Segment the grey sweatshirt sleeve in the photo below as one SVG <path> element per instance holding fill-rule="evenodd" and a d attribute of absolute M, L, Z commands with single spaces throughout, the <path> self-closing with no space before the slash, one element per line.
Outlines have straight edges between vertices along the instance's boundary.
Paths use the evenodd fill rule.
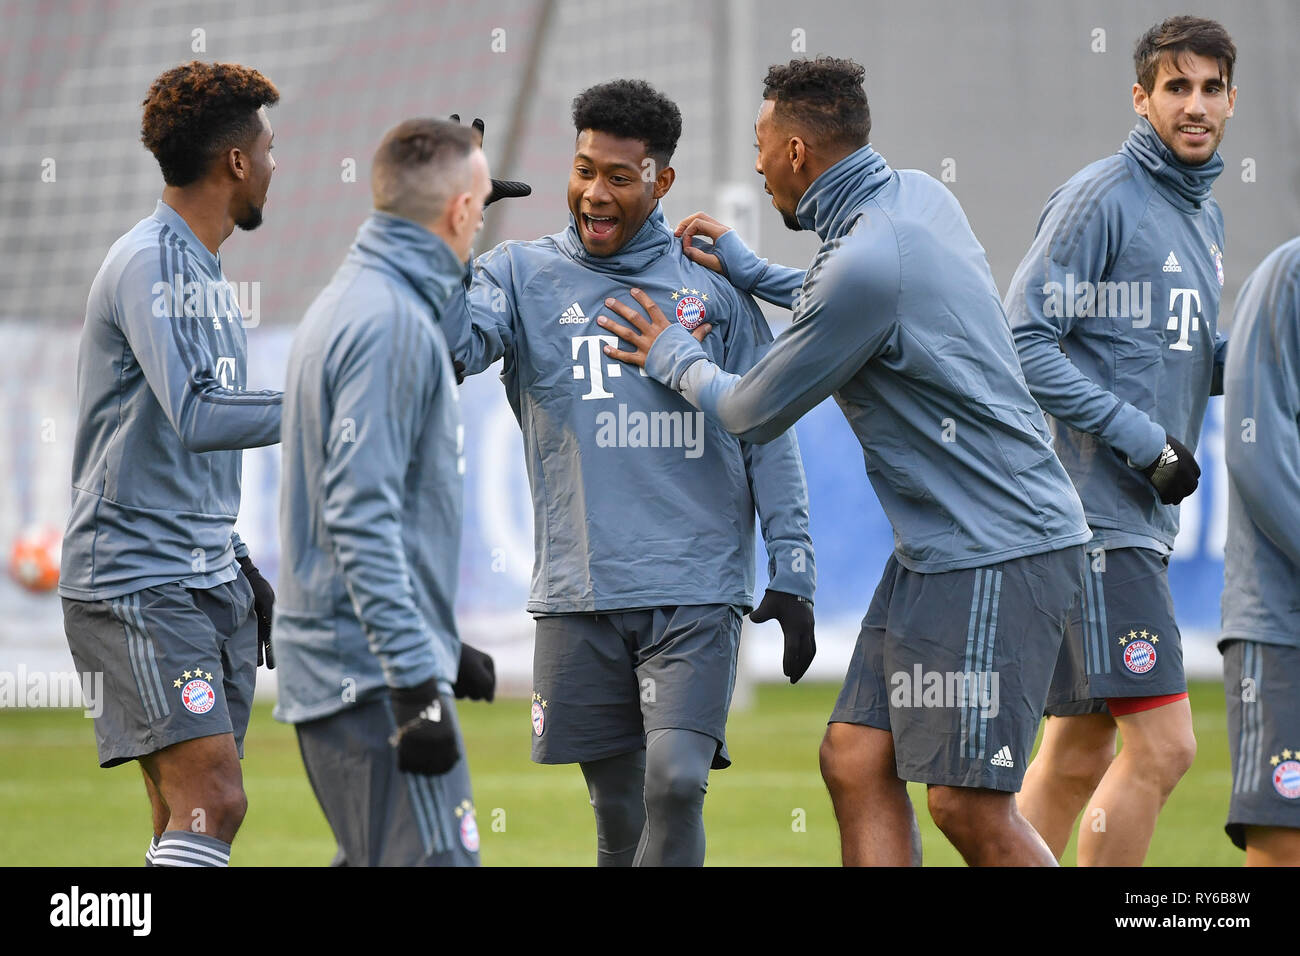
<path fill-rule="evenodd" d="M 1272 312 L 1262 312 L 1233 326 L 1233 349 L 1242 353 L 1233 361 L 1226 385 L 1225 457 L 1227 469 L 1253 523 L 1296 566 L 1300 566 L 1300 275 L 1291 281 L 1289 291 L 1269 302 Z"/>
<path fill-rule="evenodd" d="M 795 298 L 804 282 L 805 274 L 804 270 L 772 264 L 758 256 L 744 244 L 733 228 L 722 235 L 715 244 L 713 251 L 721 261 L 725 276 L 737 289 L 754 295 L 774 305 L 788 309 L 793 309 Z"/>
<path fill-rule="evenodd" d="M 433 677 L 452 683 L 457 675 L 438 672 L 430 634 L 416 606 L 403 539 L 402 513 L 405 481 L 416 435 L 417 408 L 422 408 L 434 392 L 439 366 L 430 347 L 411 347 L 412 340 L 423 343 L 423 336 L 410 334 L 415 317 L 401 313 L 395 301 L 387 314 L 378 313 L 372 321 L 350 324 L 355 333 L 333 343 L 325 361 L 326 388 L 332 414 L 322 475 L 323 518 L 354 609 L 390 688 L 413 686 Z"/>
<path fill-rule="evenodd" d="M 232 531 L 231 542 L 236 559 L 244 558 L 249 556 L 249 550 L 240 537 L 237 532 Z"/>
<path fill-rule="evenodd" d="M 170 288 L 155 251 L 141 250 L 129 260 L 116 287 L 116 319 L 155 397 L 186 449 L 193 452 L 239 449 L 269 445 L 279 441 L 282 393 L 274 390 L 237 390 L 221 386 L 216 373 L 216 360 L 203 325 L 212 319 L 173 314 L 172 297 L 157 290 Z"/>
<path fill-rule="evenodd" d="M 453 357 L 463 363 L 466 375 L 478 374 L 504 356 L 513 350 L 513 323 L 515 315 L 511 263 L 503 244 L 478 257 L 466 274 L 463 293 L 455 292 L 447 302 L 440 320 Z"/>
<path fill-rule="evenodd" d="M 739 377 L 712 364 L 689 332 L 675 323 L 658 337 L 647 356 L 646 373 L 675 390 L 727 430 L 750 442 L 769 442 L 784 432 L 806 413 L 847 382 L 880 350 L 896 329 L 900 273 L 897 244 L 890 237 L 839 251 L 829 258 L 825 250 L 815 259 L 790 325 L 751 370 Z"/>
<path fill-rule="evenodd" d="M 1073 309 L 1061 308 L 1062 289 L 1102 280 L 1109 257 L 1117 254 L 1118 216 L 1103 205 L 1086 206 L 1073 217 L 1063 210 L 1076 208 L 1065 193 L 1047 213 L 1030 248 L 1013 279 L 1005 304 L 1025 380 L 1035 400 L 1048 414 L 1078 430 L 1089 433 L 1127 456 L 1131 463 L 1142 466 L 1154 461 L 1165 445 L 1166 430 L 1144 412 L 1087 378 L 1061 349 L 1060 342 L 1080 320 Z"/>
<path fill-rule="evenodd" d="M 741 443 L 750 490 L 760 522 L 768 559 L 769 588 L 812 600 L 816 582 L 814 554 L 809 530 L 808 497 L 805 476 L 796 436 L 792 429 L 766 444 Z M 771 332 L 761 312 L 749 296 L 732 291 L 732 318 L 727 330 L 724 367 L 729 371 L 742 373 L 751 369 L 772 342 Z"/>

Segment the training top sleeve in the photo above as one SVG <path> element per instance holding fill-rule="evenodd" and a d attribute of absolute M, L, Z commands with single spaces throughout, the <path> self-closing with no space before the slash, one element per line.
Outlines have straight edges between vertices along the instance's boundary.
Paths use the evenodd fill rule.
<path fill-rule="evenodd" d="M 232 531 L 231 542 L 236 559 L 240 559 L 248 557 L 249 553 L 247 546 L 243 543 L 241 538 L 237 532 Z"/>
<path fill-rule="evenodd" d="M 814 557 L 809 528 L 808 499 L 806 481 L 795 431 L 788 430 L 767 444 L 741 443 L 750 490 L 760 522 L 768 559 L 769 585 L 771 589 L 812 599 L 816 581 Z M 728 323 L 723 366 L 729 373 L 744 373 L 751 368 L 772 343 L 771 332 L 761 312 L 750 297 L 733 289 L 730 293 L 732 322 Z"/>
<path fill-rule="evenodd" d="M 407 472 L 418 433 L 416 408 L 424 407 L 435 389 L 440 368 L 433 349 L 402 347 L 411 337 L 394 333 L 394 323 L 417 321 L 394 300 L 388 313 L 377 313 L 375 320 L 348 324 L 351 334 L 334 342 L 326 359 L 326 390 L 333 413 L 322 475 L 323 517 L 351 600 L 372 652 L 377 656 L 389 687 L 411 687 L 433 677 L 451 682 L 457 675 L 438 672 L 431 636 L 417 608 L 403 538 L 403 501 Z"/>
<path fill-rule="evenodd" d="M 1229 473 L 1252 521 L 1295 566 L 1300 567 L 1300 273 L 1289 282 L 1286 290 L 1267 303 L 1270 308 L 1233 327 L 1233 350 L 1241 350 L 1240 361 L 1235 357 L 1233 365 L 1241 371 L 1228 380 L 1231 421 L 1226 422 L 1225 461 Z"/>
<path fill-rule="evenodd" d="M 1165 430 L 1142 411 L 1091 380 L 1072 363 L 1059 344 L 1080 320 L 1073 309 L 1061 308 L 1060 289 L 1103 279 L 1120 251 L 1119 211 L 1112 192 L 1104 202 L 1080 206 L 1070 201 L 1074 194 L 1062 191 L 1046 209 L 1034 241 L 1016 273 L 1005 305 L 1025 379 L 1033 397 L 1047 413 L 1076 429 L 1094 435 L 1127 456 L 1134 465 L 1143 466 L 1155 460 L 1166 442 Z"/>
<path fill-rule="evenodd" d="M 513 275 L 510 257 L 504 243 L 478 257 L 466 274 L 463 293 L 455 290 L 449 299 L 440 320 L 453 357 L 463 363 L 466 375 L 477 374 L 504 356 L 510 364 L 513 345 L 513 325 L 515 318 Z"/>
<path fill-rule="evenodd" d="M 791 309 L 805 278 L 804 270 L 771 264 L 748 248 L 733 229 L 723 234 L 715 244 L 713 251 L 719 258 L 726 277 L 736 288 L 782 308 Z"/>
<path fill-rule="evenodd" d="M 203 327 L 211 318 L 177 315 L 171 295 L 158 293 L 170 287 L 155 251 L 141 250 L 132 256 L 124 269 L 115 290 L 116 320 L 156 399 L 186 449 L 195 453 L 265 446 L 279 441 L 282 393 L 274 390 L 239 390 L 223 387 L 217 379 L 215 358 Z"/>
<path fill-rule="evenodd" d="M 658 336 L 647 357 L 647 373 L 675 390 L 727 430 L 750 442 L 770 442 L 851 378 L 884 347 L 897 328 L 900 267 L 897 242 L 891 232 L 851 247 L 842 246 L 833 253 L 824 249 L 814 261 L 796 305 L 791 325 L 779 335 L 763 357 L 741 377 L 710 363 L 698 342 L 681 326 L 674 324 Z"/>

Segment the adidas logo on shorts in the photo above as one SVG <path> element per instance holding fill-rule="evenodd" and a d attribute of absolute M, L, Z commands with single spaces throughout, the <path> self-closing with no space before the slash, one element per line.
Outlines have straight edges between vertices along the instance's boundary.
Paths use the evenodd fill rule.
<path fill-rule="evenodd" d="M 1014 768 L 1014 762 L 1009 747 L 1004 745 L 994 756 L 990 758 L 990 763 L 996 766 L 1010 768 Z"/>

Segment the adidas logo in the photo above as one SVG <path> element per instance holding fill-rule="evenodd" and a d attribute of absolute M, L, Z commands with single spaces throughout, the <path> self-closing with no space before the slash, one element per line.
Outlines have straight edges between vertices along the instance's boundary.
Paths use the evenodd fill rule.
<path fill-rule="evenodd" d="M 1004 745 L 990 760 L 990 763 L 996 766 L 1010 768 L 1014 767 L 1014 762 L 1009 747 Z"/>
<path fill-rule="evenodd" d="M 1182 269 L 1173 251 L 1171 251 L 1168 256 L 1163 266 L 1164 273 L 1181 273 Z"/>
<path fill-rule="evenodd" d="M 559 319 L 559 324 L 585 324 L 590 320 L 586 317 L 578 303 L 575 302 L 563 311 Z"/>

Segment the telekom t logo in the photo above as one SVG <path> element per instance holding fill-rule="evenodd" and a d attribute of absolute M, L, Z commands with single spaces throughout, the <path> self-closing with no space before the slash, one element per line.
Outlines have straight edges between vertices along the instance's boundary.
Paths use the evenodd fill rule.
<path fill-rule="evenodd" d="M 1168 317 L 1167 330 L 1181 330 L 1178 340 L 1171 344 L 1170 348 L 1174 350 L 1190 351 L 1194 349 L 1189 340 L 1189 333 L 1199 330 L 1200 318 L 1199 313 L 1201 305 L 1198 289 L 1171 288 L 1169 309 L 1176 313 Z"/>
<path fill-rule="evenodd" d="M 618 343 L 617 336 L 599 334 L 576 336 L 572 338 L 572 359 L 578 360 L 584 345 L 587 352 L 586 365 L 576 364 L 572 366 L 575 380 L 590 380 L 590 391 L 582 396 L 582 400 L 613 398 L 613 394 L 604 388 L 604 379 L 606 375 L 611 378 L 621 377 L 622 365 L 617 361 L 606 364 L 602 364 L 603 354 L 601 347 L 605 344 L 615 348 Z"/>

